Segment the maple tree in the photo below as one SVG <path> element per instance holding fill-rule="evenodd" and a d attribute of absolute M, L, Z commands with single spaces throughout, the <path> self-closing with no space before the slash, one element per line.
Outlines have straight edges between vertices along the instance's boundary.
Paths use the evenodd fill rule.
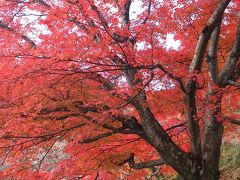
<path fill-rule="evenodd" d="M 1 160 L 0 177 L 17 177 L 21 180 L 28 176 L 34 179 L 43 178 L 84 178 L 82 177 L 113 179 L 117 176 L 126 176 L 133 179 L 176 171 L 183 179 L 219 179 L 220 175 L 219 169 L 220 149 L 224 134 L 223 130 L 234 133 L 239 124 L 240 50 L 240 2 L 236 0 L 207 1 L 203 0 L 177 0 L 173 1 L 149 0 L 84 0 L 50 1 L 38 0 L 0 0 L 0 40 L 1 44 L 0 55 L 1 88 L 0 105 L 1 116 L 0 147 Z M 176 48 L 167 46 L 169 35 L 174 37 L 173 43 L 180 43 Z M 137 1 L 141 6 L 136 13 L 131 11 Z"/>

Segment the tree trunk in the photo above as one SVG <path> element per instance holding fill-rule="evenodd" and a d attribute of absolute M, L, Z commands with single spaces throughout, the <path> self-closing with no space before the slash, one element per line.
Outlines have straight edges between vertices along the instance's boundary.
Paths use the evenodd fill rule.
<path fill-rule="evenodd" d="M 222 123 L 221 116 L 221 103 L 222 95 L 220 90 L 219 92 L 219 89 L 214 92 L 209 89 L 209 94 L 206 98 L 208 105 L 206 109 L 206 115 L 204 121 L 204 128 L 202 134 L 202 157 L 198 158 L 202 158 L 202 162 L 200 164 L 196 164 L 192 163 L 193 164 L 191 168 L 192 168 L 191 171 L 193 173 L 188 175 L 190 176 L 186 176 L 186 173 L 181 174 L 183 178 L 183 179 L 190 180 L 218 180 L 220 177 L 219 167 L 220 153 L 221 146 L 222 142 L 223 132 L 224 129 L 221 123 Z M 191 162 L 195 162 L 194 158 Z M 198 166 L 200 167 L 202 168 L 198 168 Z"/>
<path fill-rule="evenodd" d="M 219 170 L 217 169 L 211 169 L 211 166 L 205 166 L 205 169 L 194 174 L 188 174 L 187 176 L 185 175 L 181 175 L 176 178 L 176 180 L 219 180 L 220 176 Z M 218 164 L 217 161 L 216 164 Z"/>

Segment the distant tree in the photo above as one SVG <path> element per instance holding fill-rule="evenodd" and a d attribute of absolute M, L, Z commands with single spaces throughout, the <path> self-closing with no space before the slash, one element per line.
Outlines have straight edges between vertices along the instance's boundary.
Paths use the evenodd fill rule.
<path fill-rule="evenodd" d="M 81 178 L 86 177 L 112 179 L 116 176 L 127 176 L 132 179 L 174 172 L 169 167 L 173 168 L 183 179 L 196 180 L 214 180 L 220 177 L 219 167 L 220 149 L 225 130 L 233 133 L 239 123 L 240 77 L 240 4 L 239 0 L 220 0 L 216 1 L 194 0 L 163 1 L 159 0 L 69 0 L 65 1 L 48 0 L 8 0 L 0 2 L 0 83 L 1 87 L 0 102 L 1 129 L 0 150 L 1 157 L 0 178 L 27 178 L 25 177 L 50 179 L 63 178 Z M 142 5 L 133 12 L 137 4 Z"/>

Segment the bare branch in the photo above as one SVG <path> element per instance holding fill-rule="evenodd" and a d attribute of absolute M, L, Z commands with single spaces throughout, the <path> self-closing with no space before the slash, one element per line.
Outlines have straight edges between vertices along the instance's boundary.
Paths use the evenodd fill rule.
<path fill-rule="evenodd" d="M 2 21 L 0 19 L 0 28 L 4 29 L 14 34 L 19 35 L 15 30 L 10 27 Z M 21 35 L 21 39 L 22 39 L 29 43 L 32 48 L 36 48 L 36 44 L 28 37 L 25 35 Z"/>
<path fill-rule="evenodd" d="M 44 6 L 49 9 L 51 8 L 51 6 L 42 0 L 33 0 L 33 2 L 35 2 L 39 3 L 39 4 Z"/>
<path fill-rule="evenodd" d="M 142 23 L 142 24 L 146 24 L 147 20 L 148 21 L 151 11 L 151 4 L 152 0 L 149 0 L 148 7 L 147 15 L 146 16 Z"/>
<path fill-rule="evenodd" d="M 129 23 L 130 17 L 129 19 L 130 12 L 130 8 L 132 1 L 133 0 L 126 0 L 126 3 L 124 5 L 124 15 L 123 13 L 124 24 L 129 24 Z"/>
<path fill-rule="evenodd" d="M 202 31 L 197 44 L 192 62 L 189 68 L 189 71 L 192 72 L 201 70 L 202 62 L 202 60 L 206 51 L 206 46 L 207 48 L 208 41 L 210 38 L 211 34 L 217 25 L 221 20 L 223 16 L 223 14 L 226 8 L 230 2 L 232 0 L 223 0 L 221 1 L 220 1 L 216 9 L 210 18 L 208 22 L 207 26 L 204 27 Z"/>
<path fill-rule="evenodd" d="M 139 169 L 150 168 L 156 166 L 168 164 L 166 162 L 161 159 L 149 161 L 148 162 L 136 163 L 135 164 L 134 158 L 134 154 L 132 153 L 129 158 L 123 161 L 124 162 L 118 165 L 124 165 L 122 164 L 128 163 L 131 168 L 135 169 Z"/>
<path fill-rule="evenodd" d="M 228 84 L 236 87 L 240 87 L 240 82 L 237 82 L 230 80 L 229 79 Z"/>
<path fill-rule="evenodd" d="M 166 129 L 166 131 L 170 131 L 176 128 L 186 126 L 186 122 L 185 122 L 178 124 Z"/>
<path fill-rule="evenodd" d="M 194 81 L 190 80 L 187 84 L 188 89 L 187 89 L 189 93 L 185 95 L 184 99 L 185 105 L 185 110 L 187 122 L 188 131 L 190 136 L 191 150 L 192 153 L 194 157 L 201 157 L 201 145 L 200 134 L 200 130 L 197 117 L 196 98 L 196 81 Z"/>
<path fill-rule="evenodd" d="M 6 153 L 1 163 L 0 162 L 0 166 L 3 166 L 6 160 L 11 152 L 14 148 L 14 146 L 10 147 L 8 151 Z"/>
<path fill-rule="evenodd" d="M 7 139 L 41 139 L 45 140 L 46 139 L 50 139 L 54 137 L 56 135 L 58 135 L 62 133 L 69 132 L 71 130 L 82 127 L 88 124 L 86 123 L 79 123 L 81 124 L 77 124 L 77 125 L 62 129 L 58 130 L 57 132 L 51 133 L 46 133 L 41 135 L 31 136 L 19 136 L 5 135 L 0 138 Z"/>
<path fill-rule="evenodd" d="M 240 125 L 240 120 L 235 119 L 230 117 L 225 117 L 227 116 L 224 117 L 226 121 L 231 122 L 229 123 Z"/>
<path fill-rule="evenodd" d="M 188 131 L 190 135 L 191 151 L 191 153 L 193 157 L 193 163 L 195 167 L 196 165 L 195 169 L 199 168 L 199 166 L 201 166 L 202 153 L 200 133 L 200 130 L 197 117 L 196 98 L 197 83 L 195 79 L 191 78 L 192 79 L 189 79 L 186 85 L 186 89 L 187 93 L 184 98 L 186 107 L 185 106 L 185 110 L 187 117 L 187 123 Z M 192 73 L 196 72 L 201 71 L 203 59 L 204 56 L 206 51 L 207 45 L 212 33 L 214 30 L 216 26 L 220 26 L 221 22 L 224 12 L 231 0 L 221 0 L 223 1 L 219 1 L 218 5 L 215 11 L 214 11 L 207 24 L 203 29 L 198 40 L 195 50 L 194 56 L 189 68 L 189 72 Z M 215 44 L 212 48 L 210 54 L 215 53 Z M 212 43 L 217 43 L 215 39 L 215 42 L 212 41 Z M 211 36 L 214 37 L 215 35 Z"/>
<path fill-rule="evenodd" d="M 84 115 L 81 113 L 72 113 L 68 114 L 60 116 L 42 116 L 34 117 L 33 120 L 48 120 L 46 119 L 51 120 L 64 120 L 71 117 L 78 117 Z"/>
<path fill-rule="evenodd" d="M 15 31 L 2 21 L 0 19 L 0 28 L 8 30 L 9 32 L 13 32 Z"/>
<path fill-rule="evenodd" d="M 223 87 L 227 85 L 229 80 L 233 73 L 236 66 L 239 61 L 240 53 L 240 16 L 238 19 L 238 24 L 236 38 L 233 46 L 229 56 L 223 68 L 219 74 L 218 79 L 218 84 L 222 87 Z"/>
<path fill-rule="evenodd" d="M 97 74 L 92 74 L 93 79 L 94 79 L 98 82 L 102 84 L 106 90 L 113 90 L 114 88 L 114 84 L 109 80 L 105 78 L 99 74 L 95 73 Z"/>
<path fill-rule="evenodd" d="M 77 26 L 87 34 L 91 33 L 90 32 L 88 28 L 82 23 L 73 18 L 69 19 L 69 21 L 73 23 Z"/>
<path fill-rule="evenodd" d="M 44 115 L 49 114 L 55 112 L 70 112 L 71 110 L 71 108 L 76 108 L 79 112 L 83 113 L 92 112 L 97 113 L 101 111 L 102 110 L 106 110 L 110 109 L 108 107 L 103 105 L 104 106 L 98 105 L 84 105 L 84 102 L 82 101 L 74 101 L 68 106 L 62 105 L 56 106 L 58 107 L 52 107 L 54 108 L 48 107 L 42 108 L 38 114 L 39 115 Z"/>
<path fill-rule="evenodd" d="M 221 25 L 222 20 L 221 22 L 220 20 L 218 24 L 215 28 L 211 35 L 210 43 L 209 48 L 208 54 L 206 60 L 206 61 L 208 65 L 208 70 L 209 76 L 212 82 L 217 83 L 217 76 L 218 68 L 217 57 L 217 53 L 219 40 Z"/>
<path fill-rule="evenodd" d="M 62 137 L 61 136 L 57 138 L 54 140 L 54 141 L 47 150 L 44 155 L 38 163 L 38 172 L 41 168 L 41 166 L 43 162 L 51 150 L 54 146 L 57 141 L 58 140 Z"/>
<path fill-rule="evenodd" d="M 108 27 L 108 24 L 103 15 L 99 10 L 95 4 L 89 0 L 87 0 L 91 6 L 91 9 L 96 12 L 98 16 L 101 21 L 102 25 L 106 28 Z"/>
<path fill-rule="evenodd" d="M 136 118 L 132 116 L 131 118 L 127 119 L 125 117 L 121 116 L 122 117 L 111 116 L 112 118 L 116 120 L 117 119 L 121 119 L 120 122 L 122 123 L 122 127 L 117 128 L 112 126 L 108 124 L 103 124 L 102 127 L 106 129 L 110 130 L 113 132 L 108 132 L 98 135 L 94 137 L 88 138 L 83 140 L 82 143 L 90 143 L 106 137 L 112 136 L 112 135 L 117 133 L 124 134 L 134 134 L 138 135 L 144 139 L 146 140 L 146 138 L 142 125 L 139 123 L 138 122 Z"/>
<path fill-rule="evenodd" d="M 85 139 L 81 141 L 83 142 L 80 143 L 90 143 L 98 140 L 103 138 L 108 137 L 114 134 L 114 132 L 107 132 L 103 134 L 101 134 L 99 135 L 94 137 Z"/>
<path fill-rule="evenodd" d="M 181 79 L 182 78 L 180 78 L 176 76 L 170 72 L 160 64 L 157 64 L 157 67 L 163 71 L 165 73 L 171 78 L 175 80 L 179 83 L 181 90 L 185 93 L 187 93 L 185 87 L 184 88 L 184 84 Z"/>

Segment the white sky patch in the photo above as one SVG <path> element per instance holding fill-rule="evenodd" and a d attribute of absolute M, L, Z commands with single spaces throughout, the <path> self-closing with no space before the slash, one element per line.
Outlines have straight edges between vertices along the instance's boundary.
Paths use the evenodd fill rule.
<path fill-rule="evenodd" d="M 166 37 L 166 41 L 162 40 L 164 39 L 158 38 L 159 43 L 162 44 L 163 44 L 163 46 L 169 50 L 169 49 L 178 50 L 180 49 L 181 41 L 179 40 L 175 40 L 174 38 L 174 34 L 167 34 Z M 141 42 L 137 42 L 136 45 L 136 49 L 139 51 L 149 49 L 151 49 L 151 45 L 146 42 L 142 41 Z"/>
<path fill-rule="evenodd" d="M 53 0 L 50 2 L 56 6 L 60 7 L 64 7 L 64 4 L 62 0 Z M 46 2 L 47 2 L 47 1 L 46 0 Z"/>
<path fill-rule="evenodd" d="M 119 87 L 124 87 L 125 83 L 126 85 L 127 79 L 125 76 L 122 76 L 118 78 L 117 81 Z"/>
<path fill-rule="evenodd" d="M 166 37 L 166 41 L 159 37 L 158 40 L 160 44 L 164 44 L 164 48 L 165 46 L 168 50 L 170 49 L 179 50 L 180 48 L 181 43 L 180 40 L 175 40 L 174 38 L 174 34 L 167 34 Z M 143 8 L 143 4 L 142 1 L 138 0 L 134 0 L 131 5 L 130 10 L 130 20 L 136 20 L 138 16 L 142 13 L 147 10 L 147 7 Z M 152 46 L 143 41 L 136 43 L 136 49 L 140 51 L 145 49 L 150 49 L 151 47 Z M 162 0 L 158 1 L 161 2 L 161 1 Z"/>
<path fill-rule="evenodd" d="M 144 41 L 140 41 L 142 42 L 137 42 L 136 45 L 136 49 L 139 51 L 149 49 L 151 48 L 151 45 Z"/>
<path fill-rule="evenodd" d="M 22 32 L 25 34 L 23 35 L 26 35 L 37 44 L 41 43 L 42 41 L 39 37 L 40 35 L 51 34 L 51 32 L 46 25 L 41 24 L 38 22 L 39 18 L 43 18 L 45 16 L 39 16 L 43 14 L 40 12 L 28 9 L 25 9 L 23 12 L 25 15 L 21 17 L 20 21 L 21 25 L 23 28 L 29 24 L 30 24 L 30 30 L 26 32 Z"/>
<path fill-rule="evenodd" d="M 174 34 L 167 34 L 166 39 L 166 45 L 165 45 L 167 49 L 170 49 L 179 50 L 181 44 L 180 40 L 175 40 L 174 38 Z"/>
<path fill-rule="evenodd" d="M 152 80 L 150 84 L 151 88 L 155 90 L 156 91 L 166 90 L 169 89 L 173 89 L 175 86 L 171 79 L 167 78 L 169 77 L 165 77 L 161 79 L 162 80 L 156 79 Z M 145 89 L 148 90 L 149 90 L 149 88 Z"/>
<path fill-rule="evenodd" d="M 142 8 L 143 3 L 139 0 L 136 0 L 131 3 L 130 12 L 130 20 L 134 20 L 137 19 L 138 15 L 140 15 L 144 10 L 145 12 L 146 8 Z"/>
<path fill-rule="evenodd" d="M 39 18 L 43 18 L 45 17 L 40 17 L 41 13 L 42 12 L 34 11 L 36 10 L 25 9 L 23 13 L 27 15 L 26 16 L 22 16 L 20 20 L 20 22 L 23 28 L 29 24 L 30 30 L 23 33 L 29 37 L 37 44 L 41 43 L 43 41 L 38 37 L 41 35 L 47 34 L 51 34 L 51 32 L 46 25 L 40 24 L 38 21 Z M 134 0 L 131 5 L 130 10 L 130 19 L 133 21 L 137 19 L 140 14 L 144 12 L 147 8 L 148 7 L 143 8 L 143 4 L 142 1 L 138 0 Z M 167 34 L 166 36 L 166 40 L 164 41 L 160 37 L 159 42 L 161 44 L 168 49 L 180 50 L 179 49 L 181 44 L 180 40 L 175 40 L 174 38 L 174 34 Z M 138 50 L 142 50 L 151 48 L 151 46 L 146 42 L 141 41 L 143 42 L 137 42 L 136 45 L 136 49 Z M 76 27 L 71 30 L 72 33 L 76 33 L 78 32 L 77 27 Z M 77 34 L 80 35 L 81 37 L 81 34 Z"/>

